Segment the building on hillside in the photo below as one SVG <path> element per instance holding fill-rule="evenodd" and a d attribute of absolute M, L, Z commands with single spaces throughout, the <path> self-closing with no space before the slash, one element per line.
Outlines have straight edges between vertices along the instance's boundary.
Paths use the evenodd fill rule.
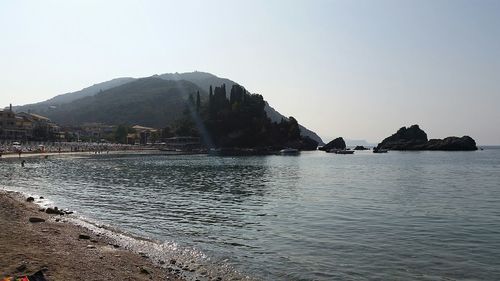
<path fill-rule="evenodd" d="M 32 113 L 21 112 L 14 115 L 23 119 L 24 129 L 27 132 L 26 135 L 29 136 L 28 140 L 45 141 L 49 140 L 54 141 L 59 141 L 64 139 L 64 133 L 62 133 L 60 127 L 54 123 L 47 117 Z"/>
<path fill-rule="evenodd" d="M 111 125 L 107 125 L 100 123 L 85 123 L 80 126 L 81 131 L 80 132 L 80 136 L 82 136 L 90 139 L 96 141 L 100 141 L 113 134 L 116 128 L 116 126 Z"/>
<path fill-rule="evenodd" d="M 21 117 L 16 115 L 12 110 L 12 104 L 7 108 L 0 111 L 0 139 L 5 140 L 27 141 L 31 133 L 31 123 L 27 120 Z"/>
<path fill-rule="evenodd" d="M 154 128 L 146 127 L 138 125 L 136 125 L 131 128 L 134 129 L 134 133 L 128 134 L 127 138 L 127 142 L 130 144 L 147 144 L 156 142 L 158 138 L 159 132 L 159 130 Z"/>
<path fill-rule="evenodd" d="M 17 115 L 15 116 L 16 120 L 16 126 L 18 129 L 23 131 L 24 138 L 22 139 L 27 140 L 31 140 L 33 136 L 33 121 L 30 119 L 23 116 L 19 116 Z"/>

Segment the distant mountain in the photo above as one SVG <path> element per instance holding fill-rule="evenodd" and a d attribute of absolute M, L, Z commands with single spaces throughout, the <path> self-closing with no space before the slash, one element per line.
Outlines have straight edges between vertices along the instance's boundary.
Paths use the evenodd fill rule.
<path fill-rule="evenodd" d="M 281 114 L 272 107 L 266 102 L 266 105 L 265 110 L 267 115 L 272 121 L 276 122 L 280 122 L 283 118 L 287 120 L 288 120 L 288 118 Z M 319 143 L 317 144 L 321 146 L 325 144 L 321 138 L 314 132 L 299 124 L 299 128 L 302 136 L 307 136 Z"/>
<path fill-rule="evenodd" d="M 345 141 L 348 147 L 349 146 L 359 146 L 372 147 L 378 145 L 375 143 L 370 143 L 365 140 L 360 140 L 346 139 Z"/>
<path fill-rule="evenodd" d="M 170 89 L 174 82 L 188 81 L 190 84 L 188 91 L 192 90 L 193 84 L 202 95 L 206 95 L 210 86 L 219 86 L 226 83 L 226 89 L 231 89 L 233 85 L 239 84 L 229 79 L 221 78 L 209 73 L 196 71 L 185 73 L 168 73 L 140 79 L 132 78 L 128 77 L 115 79 L 100 83 L 94 85 L 75 92 L 63 94 L 43 102 L 14 107 L 15 112 L 26 111 L 31 111 L 44 115 L 61 124 L 66 124 L 84 122 L 102 122 L 114 124 L 119 124 L 116 122 L 111 122 L 111 120 L 123 120 L 126 115 L 118 116 L 111 118 L 109 112 L 96 112 L 90 108 L 97 108 L 109 110 L 112 105 L 90 104 L 96 102 L 102 103 L 104 100 L 118 104 L 126 103 L 126 101 L 114 101 L 111 97 L 116 98 L 120 97 L 120 90 L 129 94 L 131 87 L 137 90 L 136 94 L 142 93 L 144 100 L 140 102 L 146 103 L 152 100 L 147 96 L 151 89 L 138 89 L 137 86 L 141 85 L 149 87 L 152 86 L 152 80 L 159 84 L 158 80 L 170 81 L 170 86 L 162 85 Z M 166 110 L 171 113 L 161 113 L 156 117 L 152 117 L 151 111 L 144 115 L 142 122 L 136 122 L 144 125 L 153 126 L 165 126 L 165 122 L 160 124 L 160 120 L 167 121 L 173 120 L 172 119 L 172 112 L 177 112 L 178 108 L 170 110 Z M 266 102 L 265 110 L 268 116 L 272 121 L 279 122 L 283 118 L 287 119 L 287 117 L 281 114 L 273 108 Z M 321 145 L 325 144 L 317 134 L 299 124 L 301 135 L 309 137 L 317 141 Z M 99 94 L 112 95 L 102 101 L 103 97 L 97 98 Z M 139 80 L 143 81 L 141 83 L 128 85 Z M 174 95 L 178 96 L 181 94 L 180 89 Z M 113 107 L 115 113 L 122 111 Z M 151 99 L 154 100 L 159 97 L 157 95 Z M 137 111 L 137 108 L 132 108 L 131 111 Z M 95 95 L 96 99 L 89 99 Z M 88 107 L 84 110 L 81 110 L 84 106 Z M 187 96 L 182 95 L 184 99 Z M 140 115 L 138 111 L 136 116 Z M 180 102 L 177 98 L 176 102 Z"/>

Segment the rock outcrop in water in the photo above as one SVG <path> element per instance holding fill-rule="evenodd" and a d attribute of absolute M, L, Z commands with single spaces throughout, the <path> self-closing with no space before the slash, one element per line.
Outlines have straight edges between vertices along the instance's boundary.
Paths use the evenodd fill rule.
<path fill-rule="evenodd" d="M 376 149 L 401 150 L 430 150 L 453 151 L 470 151 L 477 150 L 477 148 L 475 140 L 468 136 L 458 137 L 448 137 L 444 139 L 434 139 L 428 140 L 427 135 L 418 125 L 414 125 L 408 128 L 402 126 L 396 133 L 385 139 L 380 143 L 378 144 Z"/>
<path fill-rule="evenodd" d="M 368 150 L 370 149 L 363 146 L 357 146 L 353 149 L 356 150 Z"/>
<path fill-rule="evenodd" d="M 468 136 L 464 136 L 460 138 L 458 137 L 448 137 L 444 139 L 430 139 L 426 145 L 426 150 L 434 150 L 457 151 L 461 151 L 478 150 L 476 143 L 474 139 Z"/>
<path fill-rule="evenodd" d="M 333 149 L 342 149 L 342 150 L 346 148 L 346 144 L 343 138 L 341 137 L 339 137 L 331 141 L 319 149 L 322 150 L 327 151 Z"/>

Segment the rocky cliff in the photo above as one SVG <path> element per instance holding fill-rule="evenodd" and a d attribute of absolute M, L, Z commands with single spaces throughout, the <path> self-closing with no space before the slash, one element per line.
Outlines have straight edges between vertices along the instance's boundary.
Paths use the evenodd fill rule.
<path fill-rule="evenodd" d="M 322 150 L 327 151 L 333 149 L 344 149 L 346 148 L 346 144 L 342 136 L 331 141 L 319 149 Z"/>
<path fill-rule="evenodd" d="M 477 148 L 475 140 L 468 136 L 458 137 L 448 137 L 444 139 L 434 139 L 428 140 L 427 135 L 418 125 L 414 125 L 408 128 L 402 126 L 396 133 L 385 139 L 380 143 L 378 144 L 376 149 L 401 150 L 431 150 L 454 151 L 462 151 L 477 150 Z"/>

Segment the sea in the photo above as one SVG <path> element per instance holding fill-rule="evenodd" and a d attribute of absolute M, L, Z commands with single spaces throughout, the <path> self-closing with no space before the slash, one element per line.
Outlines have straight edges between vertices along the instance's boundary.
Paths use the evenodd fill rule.
<path fill-rule="evenodd" d="M 391 152 L 384 154 L 375 154 L 370 151 L 357 151 L 352 155 L 337 155 L 318 151 L 304 152 L 297 156 L 224 157 L 201 155 L 167 155 L 160 153 L 91 154 L 42 158 L 28 158 L 24 168 L 16 158 L 0 159 L 0 188 L 36 196 L 39 204 L 54 205 L 74 211 L 71 220 L 108 235 L 124 247 L 140 252 L 164 267 L 178 266 L 188 280 L 286 280 L 500 280 L 500 148 L 487 147 L 483 150 L 468 152 Z"/>

